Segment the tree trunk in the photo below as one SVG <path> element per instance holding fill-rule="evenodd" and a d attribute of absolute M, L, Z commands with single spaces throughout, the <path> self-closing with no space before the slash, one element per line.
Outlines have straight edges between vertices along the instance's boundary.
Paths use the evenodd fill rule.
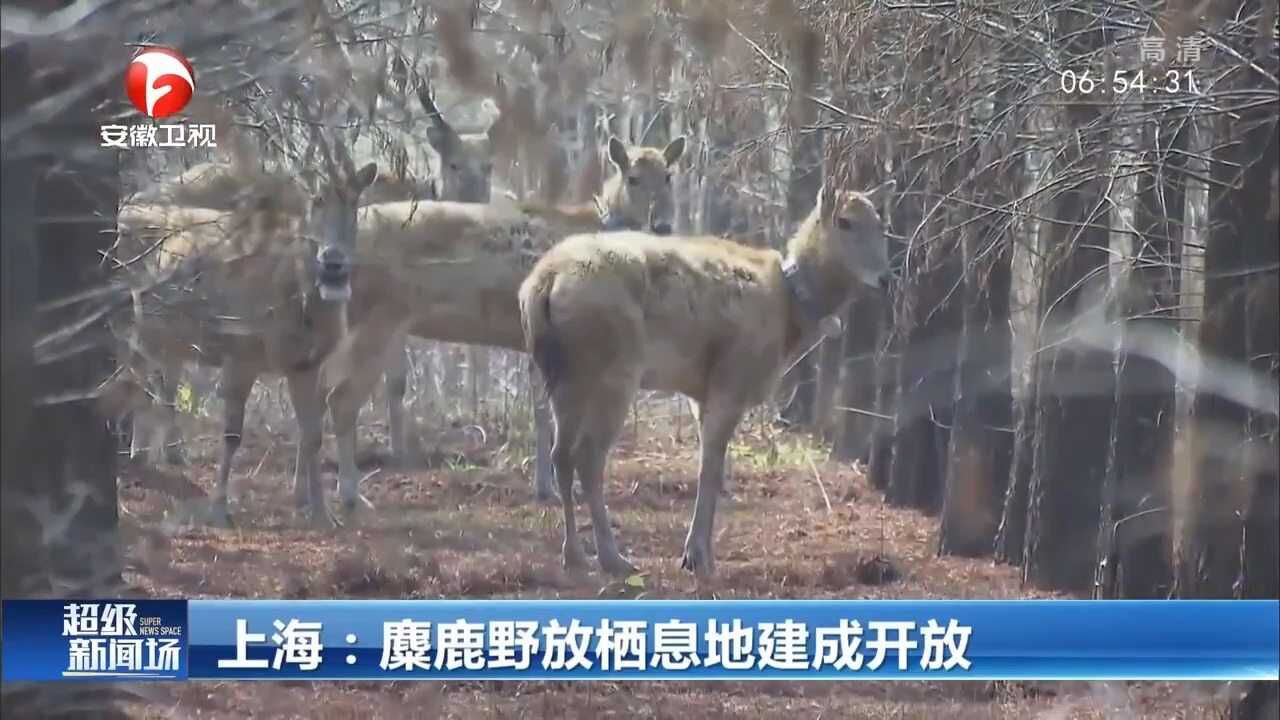
<path fill-rule="evenodd" d="M 7 151 L 2 159 L 4 320 L 3 329 L 3 502 L 3 595 L 7 598 L 46 596 L 67 597 L 118 597 L 123 595 L 118 528 L 114 435 L 93 392 L 110 374 L 114 360 L 108 343 L 101 342 L 42 361 L 33 354 L 33 340 L 82 319 L 97 309 L 73 302 L 55 311 L 39 312 L 41 303 L 68 298 L 105 281 L 100 259 L 111 244 L 118 198 L 115 158 L 104 150 L 91 168 L 65 158 L 16 159 Z M 5 717 L 73 717 L 92 712 L 97 717 L 120 717 L 113 690 L 94 684 L 4 688 L 3 703 Z M 42 68 L 40 87 L 30 85 L 35 74 L 22 44 L 4 48 L 1 112 L 8 121 L 48 95 L 64 90 L 80 76 L 66 67 Z M 83 151 L 98 138 L 98 120 L 91 109 L 104 98 L 94 91 L 36 130 L 45 146 Z M 80 330 L 77 339 L 101 338 L 101 321 Z M 114 62 L 121 53 L 104 50 L 102 57 Z"/>
<path fill-rule="evenodd" d="M 881 491 L 888 491 L 895 438 L 898 397 L 897 379 L 901 337 L 893 321 L 894 309 L 896 305 L 896 290 L 892 289 L 880 302 L 876 316 L 877 340 L 874 357 L 874 372 L 875 392 L 874 411 L 883 418 L 871 435 L 868 451 L 868 475 L 871 485 Z"/>
<path fill-rule="evenodd" d="M 1249 689 L 1242 698 L 1233 704 L 1228 715 L 1228 720 L 1272 720 L 1280 715 L 1280 682 L 1255 681 L 1249 684 Z"/>
<path fill-rule="evenodd" d="M 969 225 L 962 238 L 964 270 L 962 325 L 955 378 L 954 410 L 946 461 L 946 489 L 938 553 L 977 556 L 991 553 L 1011 463 L 1013 438 L 1008 429 L 1011 420 L 1009 295 L 1010 287 L 1010 245 L 999 228 L 999 219 Z M 990 197 L 977 200 L 978 206 L 1001 207 L 1005 201 L 1001 198 Z M 974 187 L 994 187 L 995 178 L 990 182 L 979 181 Z"/>
<path fill-rule="evenodd" d="M 982 86 L 971 90 L 973 95 L 985 95 L 988 100 L 975 104 L 973 127 L 989 126 L 996 116 L 1007 118 L 1001 126 L 1007 131 L 980 143 L 966 130 L 961 143 L 970 148 L 959 165 L 980 170 L 965 178 L 965 191 L 974 201 L 953 209 L 951 227 L 960 227 L 960 253 L 962 258 L 961 321 L 953 399 L 953 415 L 946 459 L 946 481 L 938 553 L 980 557 L 992 552 L 1012 455 L 1010 375 L 1011 345 L 1009 314 L 1012 240 L 1004 214 L 978 209 L 1007 207 L 1021 178 L 1014 160 L 998 160 L 1017 156 L 1007 150 L 1016 147 L 1018 124 L 996 78 L 997 56 L 979 76 Z"/>
<path fill-rule="evenodd" d="M 1114 384 L 1111 353 L 1077 345 L 1068 341 L 1069 325 L 1094 308 L 1088 304 L 1101 301 L 1101 293 L 1092 292 L 1105 283 L 1108 231 L 1097 227 L 1107 222 L 1102 196 L 1105 180 L 1094 177 L 1058 196 L 1048 248 L 1050 254 L 1041 301 L 1048 337 L 1041 337 L 1036 359 L 1035 434 L 1033 439 L 1024 553 L 1024 580 L 1042 587 L 1066 590 L 1084 590 L 1091 583 L 1102 481 L 1105 472 Z"/>
<path fill-rule="evenodd" d="M 875 356 L 876 388 L 876 413 L 889 417 L 872 437 L 868 472 L 872 486 L 887 493 L 890 489 L 901 410 L 902 393 L 899 382 L 906 328 L 897 322 L 906 276 L 902 282 L 894 283 L 880 303 L 879 322 L 880 333 Z M 899 192 L 889 213 L 888 226 L 895 234 L 910 238 L 924 218 L 923 192 Z M 907 162 L 893 171 L 898 187 L 904 191 L 912 187 L 925 173 L 919 157 L 919 142 L 913 138 L 902 139 L 890 136 L 887 140 L 895 158 L 910 158 Z M 904 257 L 908 249 L 891 240 L 891 257 Z"/>
<path fill-rule="evenodd" d="M 877 375 L 875 358 L 883 300 L 864 294 L 852 302 L 845 315 L 842 355 L 843 373 L 839 393 L 839 405 L 836 409 L 835 434 L 831 459 L 845 461 L 860 460 L 868 462 L 873 435 L 885 421 L 867 412 L 875 412 Z"/>
<path fill-rule="evenodd" d="M 1010 391 L 1012 403 L 1012 455 L 995 550 L 997 560 L 1014 565 L 1022 565 L 1025 540 L 1029 488 L 1033 465 L 1036 413 L 1037 364 L 1033 362 L 1039 336 L 1040 291 L 1047 226 L 1040 219 L 1046 204 L 1044 200 L 1032 199 L 1015 225 L 1014 235 L 1017 239 L 1010 251 L 1009 323 L 1011 328 L 1010 349 Z M 1050 152 L 1032 147 L 1024 154 L 1022 197 L 1040 198 L 1044 189 L 1054 181 Z M 1054 118 L 1048 108 L 1031 112 L 1027 129 L 1034 137 L 1052 132 Z"/>
<path fill-rule="evenodd" d="M 917 508 L 933 515 L 942 508 L 954 386 L 955 358 L 951 353 L 956 343 L 960 321 L 959 308 L 953 290 L 959 283 L 963 268 L 955 232 L 946 231 L 946 210 L 934 206 L 924 221 L 927 226 L 908 229 L 909 242 L 896 312 L 896 324 L 903 335 L 903 351 L 897 374 L 898 400 L 888 498 L 892 504 Z M 948 164 L 946 171 L 932 165 L 925 177 L 938 179 L 928 184 L 928 203 L 944 202 L 944 193 L 952 191 L 960 181 L 956 164 Z"/>
<path fill-rule="evenodd" d="M 1175 413 L 1173 369 L 1141 352 L 1153 340 L 1164 341 L 1174 336 L 1178 301 L 1175 234 L 1182 225 L 1181 157 L 1156 148 L 1178 147 L 1179 138 L 1158 125 L 1156 136 L 1143 138 L 1141 153 L 1150 158 L 1140 175 L 1123 175 L 1115 181 L 1117 210 L 1112 232 L 1112 286 L 1116 296 L 1112 325 L 1116 332 L 1116 385 L 1099 532 L 1099 582 L 1094 592 L 1103 597 L 1140 598 L 1166 597 L 1171 587 L 1172 569 L 1169 559 L 1169 487 Z M 1121 163 L 1137 165 L 1138 147 L 1122 152 Z M 1137 138 L 1126 136 L 1118 138 L 1127 149 Z M 1170 217 L 1163 205 L 1174 210 Z M 1137 124 L 1121 123 L 1132 129 Z"/>
<path fill-rule="evenodd" d="M 1205 252 L 1204 315 L 1200 328 L 1200 352 L 1204 362 L 1222 362 L 1252 371 L 1248 380 L 1241 380 L 1234 400 L 1203 384 L 1196 389 L 1190 453 L 1191 489 L 1177 554 L 1177 594 L 1187 597 L 1277 597 L 1276 422 L 1274 412 L 1262 409 L 1274 400 L 1277 371 L 1277 248 L 1273 223 L 1261 220 L 1271 215 L 1274 189 L 1271 178 L 1277 155 L 1277 124 L 1269 108 L 1257 108 L 1229 125 L 1220 158 L 1213 166 L 1214 188 L 1210 193 L 1211 237 Z M 1202 383 L 1219 374 L 1206 368 Z"/>

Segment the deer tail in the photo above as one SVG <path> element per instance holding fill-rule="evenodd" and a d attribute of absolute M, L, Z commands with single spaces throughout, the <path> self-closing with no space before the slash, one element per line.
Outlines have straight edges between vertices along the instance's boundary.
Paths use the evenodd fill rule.
<path fill-rule="evenodd" d="M 544 276 L 540 278 L 530 278 L 521 299 L 525 343 L 535 365 L 541 373 L 547 393 L 551 394 L 566 374 L 568 356 L 551 318 L 551 292 L 554 285 L 554 276 Z"/>

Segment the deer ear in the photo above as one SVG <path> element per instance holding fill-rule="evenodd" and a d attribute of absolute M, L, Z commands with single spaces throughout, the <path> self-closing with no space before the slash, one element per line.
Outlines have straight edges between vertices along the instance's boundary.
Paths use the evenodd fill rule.
<path fill-rule="evenodd" d="M 615 136 L 611 136 L 608 145 L 609 156 L 612 162 L 617 166 L 620 171 L 625 172 L 629 169 L 630 161 L 625 145 Z"/>
<path fill-rule="evenodd" d="M 686 138 L 682 135 L 672 140 L 664 149 L 663 154 L 666 165 L 669 167 L 676 163 L 684 154 L 686 146 Z"/>
<path fill-rule="evenodd" d="M 884 201 L 892 195 L 896 190 L 896 180 L 891 179 L 878 186 L 864 193 L 864 194 L 871 203 L 878 208 L 883 205 Z"/>

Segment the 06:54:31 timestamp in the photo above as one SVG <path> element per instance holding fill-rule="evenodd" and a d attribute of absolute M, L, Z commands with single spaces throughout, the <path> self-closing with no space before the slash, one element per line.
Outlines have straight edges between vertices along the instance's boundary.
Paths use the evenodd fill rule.
<path fill-rule="evenodd" d="M 1156 73 L 1149 77 L 1142 70 L 1132 71 L 1116 70 L 1109 82 L 1101 73 L 1095 74 L 1089 69 L 1079 72 L 1068 69 L 1059 71 L 1060 89 L 1067 94 L 1091 96 L 1120 95 L 1133 92 L 1144 94 L 1199 94 L 1200 90 L 1191 69 L 1172 69 L 1163 73 L 1163 77 Z"/>

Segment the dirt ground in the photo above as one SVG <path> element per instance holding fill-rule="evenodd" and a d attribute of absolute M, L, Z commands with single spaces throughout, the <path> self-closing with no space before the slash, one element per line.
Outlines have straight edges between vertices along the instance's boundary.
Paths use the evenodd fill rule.
<path fill-rule="evenodd" d="M 291 501 L 294 446 L 289 433 L 250 428 L 234 469 L 241 496 L 234 530 L 209 529 L 194 522 L 214 485 L 215 431 L 189 443 L 187 466 L 154 470 L 131 465 L 121 473 L 122 519 L 128 545 L 126 580 L 137 593 L 159 597 L 218 598 L 574 598 L 643 596 L 654 598 L 1026 598 L 1052 596 L 1021 587 L 1018 570 L 983 560 L 935 557 L 937 519 L 885 505 L 858 468 L 825 462 L 826 453 L 800 435 L 743 427 L 733 450 L 731 492 L 717 516 L 717 581 L 702 589 L 678 566 L 695 491 L 696 445 L 687 426 L 682 435 L 644 423 L 629 428 L 612 458 L 607 493 L 623 550 L 647 575 L 643 591 L 598 576 L 576 581 L 560 571 L 560 510 L 534 503 L 525 464 L 498 437 L 445 452 L 446 462 L 411 471 L 381 470 L 373 457 L 362 491 L 375 507 L 337 531 L 313 531 L 293 515 Z M 146 718 L 755 718 L 1221 718 L 1230 687 L 1211 683 L 866 682 L 725 682 L 582 683 L 276 682 L 154 684 L 137 686 L 137 715 Z M 885 559 L 901 576 L 879 584 L 873 570 Z M 591 553 L 590 526 L 584 507 L 578 517 Z M 360 447 L 376 444 L 376 431 L 365 430 Z"/>

